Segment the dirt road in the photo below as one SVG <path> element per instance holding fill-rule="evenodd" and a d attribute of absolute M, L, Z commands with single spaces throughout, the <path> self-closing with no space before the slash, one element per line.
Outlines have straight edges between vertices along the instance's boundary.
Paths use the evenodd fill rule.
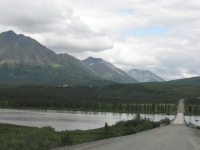
<path fill-rule="evenodd" d="M 161 127 L 154 129 L 127 136 L 103 140 L 94 142 L 76 145 L 75 146 L 59 148 L 58 150 L 200 150 L 200 130 L 188 127 L 184 124 L 184 120 L 182 115 L 177 115 L 176 119 L 173 122 L 173 123 L 167 126 Z M 179 114 L 183 114 L 184 112 L 184 101 L 180 100 L 178 107 L 177 113 Z"/>

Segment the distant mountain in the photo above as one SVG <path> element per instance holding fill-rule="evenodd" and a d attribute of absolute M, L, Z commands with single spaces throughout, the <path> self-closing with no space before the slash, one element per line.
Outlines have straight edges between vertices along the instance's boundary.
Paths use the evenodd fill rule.
<path fill-rule="evenodd" d="M 58 55 L 35 40 L 29 37 L 25 36 L 21 34 L 18 35 L 12 31 L 8 31 L 0 34 L 0 72 L 1 76 L 0 78 L 0 82 L 20 83 L 44 83 L 71 84 L 75 83 L 78 84 L 93 83 L 97 83 L 104 82 L 104 79 L 98 76 L 86 65 L 79 60 L 74 57 L 67 54 L 60 54 Z"/>
<path fill-rule="evenodd" d="M 131 70 L 126 73 L 128 74 L 135 79 L 140 82 L 161 82 L 165 80 L 163 79 L 150 71 L 146 70 L 131 69 Z"/>
<path fill-rule="evenodd" d="M 200 76 L 196 77 L 186 78 L 181 79 L 173 80 L 165 82 L 165 84 L 174 84 L 189 85 L 200 85 Z"/>
<path fill-rule="evenodd" d="M 93 71 L 101 77 L 107 80 L 109 80 L 119 83 L 136 83 L 137 81 L 128 75 L 128 74 L 121 70 L 117 68 L 113 65 L 111 63 L 107 62 L 100 58 L 98 58 L 88 57 L 88 58 L 82 61 L 83 62 L 89 66 Z"/>

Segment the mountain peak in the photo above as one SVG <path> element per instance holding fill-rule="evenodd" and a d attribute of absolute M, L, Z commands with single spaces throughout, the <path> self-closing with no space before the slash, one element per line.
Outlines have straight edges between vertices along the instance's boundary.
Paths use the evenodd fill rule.
<path fill-rule="evenodd" d="M 131 70 L 127 72 L 130 76 L 134 78 L 140 82 L 160 82 L 164 81 L 163 79 L 155 74 L 148 70 L 147 70 L 131 69 Z"/>
<path fill-rule="evenodd" d="M 94 72 L 79 60 L 67 54 L 58 55 L 54 52 L 42 45 L 38 42 L 30 37 L 21 34 L 17 34 L 11 30 L 6 32 L 0 33 L 0 75 L 1 73 L 0 83 L 4 82 L 15 83 L 55 83 L 59 84 L 78 83 L 78 84 L 82 83 L 86 83 L 97 84 L 105 81 L 94 73 Z"/>
<path fill-rule="evenodd" d="M 4 32 L 2 33 L 12 34 L 16 34 L 14 31 L 10 30 Z"/>
<path fill-rule="evenodd" d="M 117 68 L 113 65 L 111 63 L 107 62 L 100 58 L 98 58 L 88 57 L 88 58 L 82 61 L 83 62 L 91 68 L 95 73 L 101 77 L 105 78 L 104 79 L 113 81 L 119 83 L 135 83 L 138 82 L 126 73 L 118 68 Z"/>
<path fill-rule="evenodd" d="M 8 42 L 8 44 L 10 44 L 14 42 L 14 43 L 19 41 L 21 39 L 25 37 L 23 34 L 19 34 L 19 35 L 14 32 L 15 31 L 10 30 L 9 31 L 3 32 L 0 34 L 0 41 L 3 42 Z"/>
<path fill-rule="evenodd" d="M 1 35 L 8 38 L 9 37 L 17 36 L 17 35 L 14 31 L 10 30 L 9 31 L 3 32 L 2 31 Z"/>
<path fill-rule="evenodd" d="M 99 63 L 105 61 L 101 58 L 96 58 L 89 56 L 87 59 L 83 60 L 84 63 L 89 64 Z"/>

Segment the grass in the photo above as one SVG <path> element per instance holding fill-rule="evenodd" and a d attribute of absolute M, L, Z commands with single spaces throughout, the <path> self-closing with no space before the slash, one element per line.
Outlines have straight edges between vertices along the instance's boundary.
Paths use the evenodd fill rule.
<path fill-rule="evenodd" d="M 62 66 L 60 64 L 54 63 L 51 65 L 53 68 L 60 68 Z"/>
<path fill-rule="evenodd" d="M 153 122 L 147 119 L 142 119 L 138 114 L 135 119 L 126 121 L 120 121 L 115 124 L 116 125 L 108 126 L 105 123 L 105 127 L 99 128 L 98 129 L 86 130 L 85 131 L 81 130 L 67 131 L 69 130 L 63 131 L 56 131 L 51 127 L 44 127 L 40 128 L 32 127 L 21 126 L 17 125 L 5 124 L 0 123 L 0 149 L 3 150 L 29 150 L 27 149 L 36 150 L 45 150 L 69 145 L 73 145 L 88 142 L 104 139 L 114 137 L 122 136 L 137 133 L 146 130 L 154 128 L 159 126 L 161 124 L 158 122 Z"/>

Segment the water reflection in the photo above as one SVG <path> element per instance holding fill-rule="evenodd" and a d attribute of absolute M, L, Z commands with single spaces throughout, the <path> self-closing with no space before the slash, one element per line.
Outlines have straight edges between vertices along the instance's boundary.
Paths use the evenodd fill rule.
<path fill-rule="evenodd" d="M 146 118 L 148 118 L 153 121 L 159 121 L 163 119 L 168 118 L 171 120 L 175 117 L 174 115 L 170 115 L 160 114 L 141 114 L 141 117 Z"/>
<path fill-rule="evenodd" d="M 190 122 L 197 126 L 200 126 L 200 121 L 199 123 L 200 119 L 200 116 L 185 116 L 186 123 L 187 121 L 189 123 Z M 197 122 L 194 120 L 198 120 L 198 122 Z"/>
<path fill-rule="evenodd" d="M 26 110 L 6 109 L 0 109 L 0 122 L 3 123 L 15 124 L 19 125 L 32 126 L 38 127 L 47 126 L 51 126 L 57 130 L 59 131 L 62 130 L 72 130 L 79 129 L 84 130 L 97 128 L 102 127 L 104 126 L 106 121 L 107 122 L 109 126 L 110 125 L 114 124 L 119 121 L 122 120 L 128 120 L 133 119 L 136 115 L 132 113 L 120 113 L 98 112 L 94 112 L 72 111 L 67 111 L 45 110 Z M 141 114 L 142 119 L 143 118 L 148 118 L 152 120 L 153 121 L 159 121 L 164 118 L 167 117 L 172 120 L 174 117 L 173 115 L 155 114 Z M 200 118 L 200 116 L 197 117 L 193 116 L 190 117 L 186 116 L 186 120 L 188 120 L 192 122 Z"/>

